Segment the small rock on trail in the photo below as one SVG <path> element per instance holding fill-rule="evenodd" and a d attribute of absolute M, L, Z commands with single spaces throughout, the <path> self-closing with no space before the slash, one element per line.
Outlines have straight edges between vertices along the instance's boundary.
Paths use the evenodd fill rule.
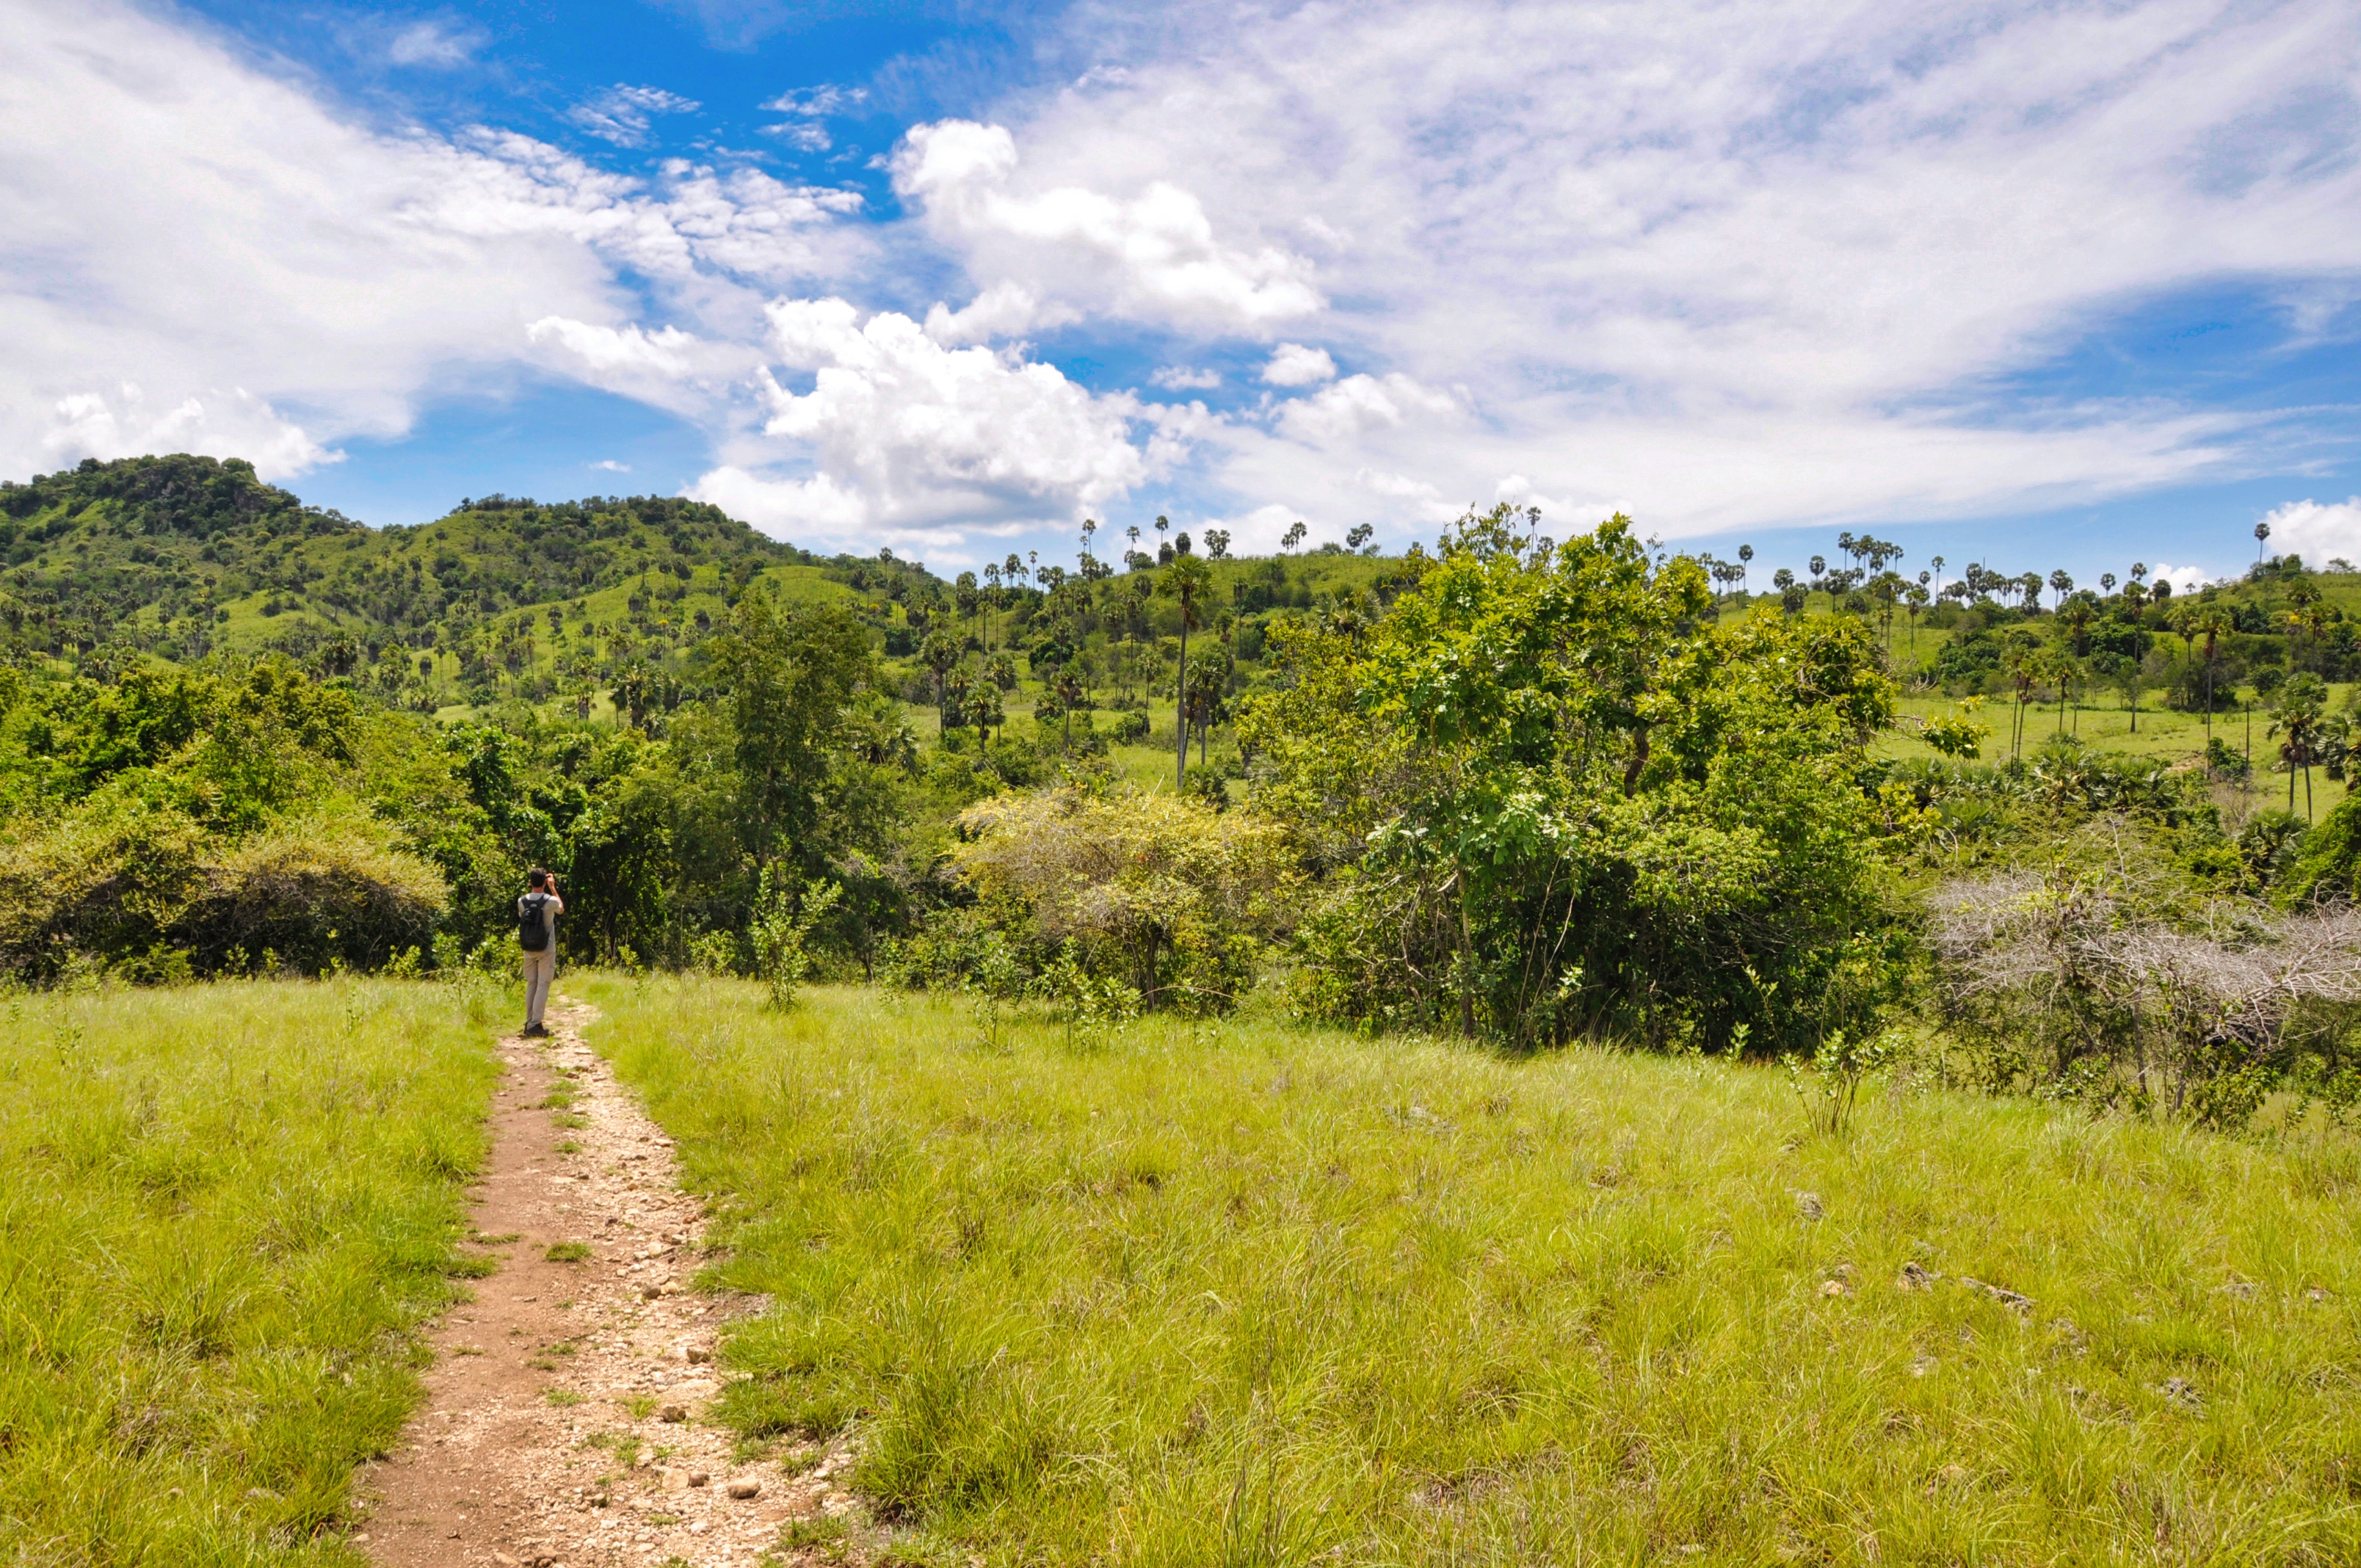
<path fill-rule="evenodd" d="M 493 1149 L 475 1194 L 476 1240 L 499 1265 L 428 1336 L 437 1354 L 426 1400 L 393 1453 L 359 1478 L 367 1527 L 351 1539 L 385 1568 L 459 1568 L 463 1563 L 587 1568 L 684 1562 L 698 1568 L 752 1568 L 792 1519 L 851 1514 L 853 1500 L 825 1478 L 847 1459 L 839 1450 L 797 1477 L 772 1460 L 739 1463 L 734 1438 L 709 1415 L 722 1387 L 712 1348 L 728 1316 L 751 1306 L 690 1289 L 703 1223 L 697 1202 L 677 1190 L 671 1141 L 644 1115 L 579 1033 L 593 1014 L 561 997 L 552 1000 L 549 1039 L 500 1041 L 506 1073 L 492 1112 Z M 546 1103 L 561 1084 L 570 1085 L 572 1105 L 561 1113 Z"/>

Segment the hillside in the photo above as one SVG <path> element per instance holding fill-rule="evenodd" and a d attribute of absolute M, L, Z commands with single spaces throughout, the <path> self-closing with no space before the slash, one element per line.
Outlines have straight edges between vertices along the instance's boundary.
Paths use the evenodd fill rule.
<path fill-rule="evenodd" d="M 766 538 L 714 508 L 667 497 L 596 498 L 544 505 L 497 496 L 467 502 L 426 526 L 373 529 L 259 481 L 248 463 L 181 455 L 98 463 L 0 487 L 0 536 L 10 630 L 26 649 L 61 656 L 136 651 L 185 662 L 218 650 L 252 652 L 274 645 L 302 655 L 326 649 L 331 674 L 401 658 L 392 651 L 436 652 L 454 685 L 489 686 L 484 671 L 523 667 L 508 645 L 531 633 L 523 610 L 561 609 L 609 628 L 598 638 L 692 642 L 751 581 L 768 573 L 800 581 L 840 580 L 850 568 Z M 579 662 L 592 651 L 593 633 L 561 634 L 544 633 Z"/>

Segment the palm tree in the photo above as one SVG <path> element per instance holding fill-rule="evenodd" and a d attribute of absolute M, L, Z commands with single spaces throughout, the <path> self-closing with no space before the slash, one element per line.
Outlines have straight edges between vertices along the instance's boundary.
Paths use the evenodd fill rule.
<path fill-rule="evenodd" d="M 2259 564 L 2263 558 L 2265 543 L 2272 532 L 2268 521 L 2257 521 L 2253 529 L 2254 536 L 2257 542 L 2257 560 Z"/>
<path fill-rule="evenodd" d="M 1071 750 L 1071 718 L 1074 709 L 1086 698 L 1087 691 L 1074 662 L 1070 661 L 1059 669 L 1051 687 L 1060 700 L 1064 720 L 1063 747 L 1069 753 Z"/>
<path fill-rule="evenodd" d="M 2302 769 L 2307 818 L 2312 815 L 2311 764 L 2315 758 L 2327 689 L 2318 675 L 2304 671 L 2290 676 L 2281 685 L 2274 699 L 2273 720 L 2266 735 L 2285 735 L 2279 754 L 2290 769 L 2289 812 L 2293 811 L 2296 770 Z"/>
<path fill-rule="evenodd" d="M 1741 592 L 1745 592 L 1746 575 L 1748 566 L 1754 555 L 1754 552 L 1751 544 L 1741 544 L 1737 553 L 1740 565 L 1740 570 Z"/>
<path fill-rule="evenodd" d="M 2208 752 L 2213 749 L 2212 718 L 2213 704 L 2213 674 L 2218 637 L 2233 629 L 2229 618 L 2219 606 L 2204 606 L 2202 610 L 2198 629 L 2205 642 L 2205 724 Z"/>
<path fill-rule="evenodd" d="M 2028 641 L 2016 641 L 2008 648 L 2004 657 L 2004 667 L 2012 680 L 2015 692 L 2012 729 L 2012 760 L 2020 755 L 2026 707 L 2031 697 L 2031 691 L 2042 674 L 2042 663 L 2037 648 Z"/>
<path fill-rule="evenodd" d="M 1210 597 L 1212 587 L 1212 569 L 1200 558 L 1192 554 L 1177 556 L 1158 583 L 1157 591 L 1175 600 L 1180 611 L 1180 644 L 1176 692 L 1176 790 L 1185 785 L 1188 726 L 1187 718 L 1187 641 L 1189 631 L 1202 625 L 1198 611 Z"/>
<path fill-rule="evenodd" d="M 2051 571 L 2048 580 L 2048 586 L 2057 596 L 2057 603 L 2062 607 L 2066 595 L 2071 591 L 2075 583 L 2069 574 L 2061 568 Z"/>

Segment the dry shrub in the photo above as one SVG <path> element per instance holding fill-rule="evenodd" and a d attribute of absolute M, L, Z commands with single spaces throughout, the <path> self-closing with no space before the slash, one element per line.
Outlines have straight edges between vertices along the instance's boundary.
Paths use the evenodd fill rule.
<path fill-rule="evenodd" d="M 1002 795 L 972 807 L 958 819 L 965 840 L 955 851 L 959 865 L 986 903 L 1007 923 L 1029 922 L 1034 934 L 1053 944 L 1072 939 L 1102 968 L 1115 967 L 1148 1002 L 1226 1006 L 1250 979 L 1257 943 L 1285 926 L 1297 881 L 1280 828 L 1246 811 L 1218 813 L 1176 796 L 1129 793 L 1101 796 L 1071 789 L 1027 795 Z"/>
<path fill-rule="evenodd" d="M 2220 1126 L 2242 1125 L 2273 1088 L 2301 1069 L 2306 1050 L 2335 1045 L 2353 1003 L 2361 1003 L 2361 914 L 2347 905 L 2286 915 L 2248 901 L 2219 901 L 2178 922 L 2155 914 L 2156 902 L 2119 878 L 2060 871 L 2045 876 L 2024 872 L 1952 884 L 1933 896 L 1934 935 L 1954 1018 L 1993 1045 L 2009 1068 L 2052 1086 L 2078 1086 Z"/>

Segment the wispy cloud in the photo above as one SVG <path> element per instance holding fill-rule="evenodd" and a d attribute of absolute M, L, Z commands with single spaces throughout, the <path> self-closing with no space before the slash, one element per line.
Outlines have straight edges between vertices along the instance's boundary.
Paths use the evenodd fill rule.
<path fill-rule="evenodd" d="M 787 119 L 762 126 L 763 133 L 777 137 L 797 149 L 809 152 L 825 152 L 834 145 L 830 135 L 821 120 L 858 109 L 869 97 L 865 89 L 823 84 L 813 87 L 790 91 L 760 104 L 763 111 L 788 115 Z"/>
<path fill-rule="evenodd" d="M 1273 427 L 1233 425 L 1211 477 L 1245 504 L 1274 494 L 1403 527 L 1422 502 L 1390 511 L 1354 474 L 1408 472 L 1474 501 L 1510 473 L 1583 507 L 1627 504 L 1669 532 L 1792 519 L 1951 515 L 2119 493 L 2264 465 L 2285 432 L 2190 400 L 2042 401 L 2038 368 L 2128 304 L 2230 279 L 2302 299 L 2361 268 L 2360 13 L 2335 0 L 2153 0 L 2110 5 L 2009 2 L 1967 15 L 1932 0 L 1845 11 L 1801 0 L 1682 0 L 1640 8 L 1549 3 L 1479 9 L 1439 0 L 1378 0 L 1343 17 L 1330 7 L 1184 12 L 1169 49 L 1084 90 L 1033 100 L 992 144 L 966 132 L 961 166 L 938 173 L 941 133 L 914 135 L 901 182 L 979 279 L 1008 278 L 1055 299 L 1071 256 L 1121 225 L 1060 225 L 1051 192 L 1097 192 L 1119 205 L 1160 181 L 1181 185 L 1224 251 L 1315 254 L 1317 307 L 1283 318 L 1373 368 L 1430 388 L 1469 387 L 1465 422 L 1283 415 Z M 2032 375 L 2037 390 L 1993 396 L 1994 378 Z"/>
<path fill-rule="evenodd" d="M 438 18 L 412 22 L 394 31 L 385 46 L 385 58 L 397 66 L 450 68 L 467 63 L 487 40 L 481 30 Z"/>
<path fill-rule="evenodd" d="M 590 135 L 622 148 L 642 148 L 649 143 L 655 116 L 692 113 L 702 107 L 699 103 L 659 88 L 618 83 L 568 110 L 567 118 Z"/>

